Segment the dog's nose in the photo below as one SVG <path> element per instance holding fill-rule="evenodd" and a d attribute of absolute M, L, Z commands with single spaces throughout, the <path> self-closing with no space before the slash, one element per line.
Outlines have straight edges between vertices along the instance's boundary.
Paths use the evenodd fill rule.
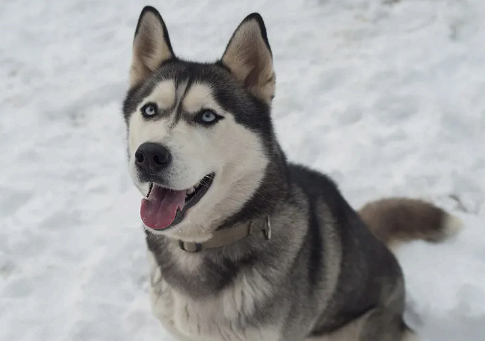
<path fill-rule="evenodd" d="M 150 174 L 158 173 L 169 165 L 172 159 L 170 151 L 162 145 L 154 143 L 144 143 L 140 145 L 135 153 L 135 164 L 142 170 Z"/>

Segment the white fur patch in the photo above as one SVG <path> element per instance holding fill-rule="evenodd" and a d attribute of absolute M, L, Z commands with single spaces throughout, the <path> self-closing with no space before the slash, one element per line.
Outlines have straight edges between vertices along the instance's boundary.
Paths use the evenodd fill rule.
<path fill-rule="evenodd" d="M 237 325 L 245 322 L 243 317 L 253 313 L 256 308 L 255 302 L 267 295 L 270 286 L 262 277 L 255 274 L 248 276 L 243 275 L 235 280 L 235 284 L 220 292 L 217 296 L 206 299 L 194 300 L 182 294 L 170 286 L 162 278 L 154 256 L 149 252 L 149 262 L 152 275 L 152 286 L 150 294 L 153 314 L 160 320 L 163 326 L 179 340 L 204 341 L 277 341 L 281 338 L 277 326 L 258 329 L 248 327 L 238 328 Z"/>
<path fill-rule="evenodd" d="M 215 100 L 212 95 L 212 90 L 209 85 L 200 83 L 194 83 L 190 88 L 184 98 L 182 103 L 184 110 L 190 113 L 194 113 L 198 112 L 202 108 L 215 110 L 219 114 L 223 113 L 223 112 L 219 105 Z"/>
<path fill-rule="evenodd" d="M 464 229 L 464 225 L 461 219 L 451 214 L 447 214 L 444 221 L 443 225 L 443 229 L 444 239 L 445 240 L 451 239 L 457 235 Z"/>
<path fill-rule="evenodd" d="M 141 107 L 144 103 L 151 102 L 156 102 L 160 109 L 165 110 L 170 108 L 174 106 L 176 98 L 176 93 L 175 84 L 173 80 L 166 80 L 157 84 L 152 91 L 146 98 L 140 106 Z"/>

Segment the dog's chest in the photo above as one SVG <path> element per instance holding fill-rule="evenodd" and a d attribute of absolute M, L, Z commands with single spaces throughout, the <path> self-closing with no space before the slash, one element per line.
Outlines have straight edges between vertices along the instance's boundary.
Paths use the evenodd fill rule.
<path fill-rule="evenodd" d="M 250 320 L 257 307 L 256 303 L 262 292 L 249 285 L 243 280 L 223 291 L 218 295 L 209 299 L 201 300 L 196 300 L 189 297 L 172 288 L 163 278 L 158 267 L 151 262 L 152 284 L 150 294 L 153 314 L 159 319 L 162 324 L 177 340 L 204 341 L 264 341 L 279 341 L 279 330 L 276 326 L 260 327 L 254 327 Z"/>

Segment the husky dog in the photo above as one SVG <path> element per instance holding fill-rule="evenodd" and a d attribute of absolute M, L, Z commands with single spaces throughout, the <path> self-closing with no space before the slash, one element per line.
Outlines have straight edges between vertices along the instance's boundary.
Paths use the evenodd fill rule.
<path fill-rule="evenodd" d="M 129 88 L 123 107 L 128 133 L 129 168 L 134 182 L 144 196 L 140 210 L 149 251 L 152 308 L 155 315 L 176 340 L 205 341 L 295 341 L 313 340 L 340 341 L 399 341 L 415 339 L 415 335 L 403 322 L 404 284 L 401 269 L 390 249 L 399 242 L 417 238 L 438 241 L 452 234 L 460 225 L 458 220 L 431 204 L 411 199 L 387 199 L 367 205 L 358 213 L 351 208 L 332 181 L 321 173 L 288 162 L 276 138 L 271 119 L 271 104 L 276 89 L 271 50 L 262 18 L 257 12 L 247 16 L 233 34 L 220 60 L 213 63 L 190 62 L 178 58 L 173 51 L 166 25 L 156 8 L 144 7 L 135 31 Z"/>

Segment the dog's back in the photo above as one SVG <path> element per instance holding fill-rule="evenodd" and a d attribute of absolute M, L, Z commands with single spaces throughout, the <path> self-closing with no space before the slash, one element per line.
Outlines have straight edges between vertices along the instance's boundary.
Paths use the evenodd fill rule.
<path fill-rule="evenodd" d="M 316 292 L 315 298 L 306 296 L 308 306 L 318 306 L 315 322 L 312 328 L 311 336 L 324 336 L 335 332 L 376 307 L 393 304 L 396 316 L 403 311 L 404 297 L 401 292 L 403 287 L 401 271 L 396 259 L 384 244 L 377 240 L 342 196 L 333 182 L 327 177 L 319 173 L 300 166 L 290 166 L 292 178 L 296 186 L 304 190 L 309 209 L 308 237 L 302 249 L 312 251 L 300 253 L 302 266 L 308 269 L 309 281 L 312 286 L 311 291 Z M 320 279 L 312 283 L 311 277 Z M 331 282 L 332 292 L 328 291 Z"/>
<path fill-rule="evenodd" d="M 410 334 L 401 318 L 404 307 L 404 285 L 401 270 L 389 247 L 415 239 L 422 239 L 435 242 L 444 240 L 458 231 L 460 224 L 459 220 L 433 205 L 421 200 L 402 198 L 393 198 L 383 199 L 367 204 L 357 213 L 348 204 L 342 196 L 334 183 L 324 175 L 301 166 L 290 166 L 293 181 L 304 191 L 310 206 L 310 222 L 320 221 L 320 224 L 308 224 L 309 232 L 312 236 L 303 248 L 313 250 L 313 254 L 307 255 L 308 268 L 318 272 L 322 267 L 312 266 L 317 258 L 315 251 L 321 236 L 332 236 L 332 247 L 327 246 L 324 239 L 319 262 L 324 263 L 324 259 L 340 260 L 339 268 L 324 267 L 326 278 L 315 285 L 315 290 L 325 290 L 328 281 L 335 283 L 333 294 L 319 295 L 323 299 L 320 304 L 321 313 L 312 332 L 312 337 L 333 335 L 348 340 L 398 340 Z M 362 324 L 356 329 L 355 322 L 367 315 L 374 315 L 374 324 L 391 326 L 387 330 L 383 327 L 379 328 L 379 334 L 373 334 Z M 387 333 L 388 339 L 379 335 Z"/>

